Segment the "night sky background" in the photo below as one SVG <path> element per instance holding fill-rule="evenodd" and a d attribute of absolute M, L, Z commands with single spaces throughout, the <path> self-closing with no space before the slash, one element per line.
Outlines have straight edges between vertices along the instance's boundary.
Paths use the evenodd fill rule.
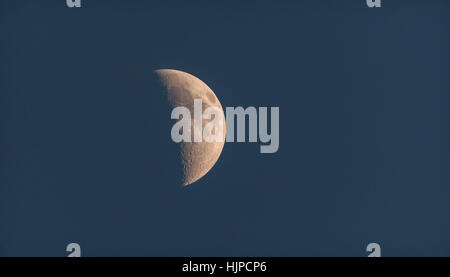
<path fill-rule="evenodd" d="M 450 0 L 384 0 L 382 8 L 369 10 L 364 0 L 325 1 L 155 1 L 83 0 L 81 9 L 66 7 L 65 1 L 0 0 L 0 256 L 67 256 L 66 245 L 72 242 L 81 244 L 81 256 L 367 256 L 366 245 L 372 242 L 380 243 L 382 256 L 450 256 Z M 153 69 L 172 68 L 193 74 L 209 85 L 224 106 L 280 106 L 280 148 L 276 154 L 259 154 L 259 143 L 227 143 L 218 162 L 206 176 L 186 188 L 174 188 L 169 167 L 161 166 L 160 160 L 167 154 L 157 143 L 169 140 L 171 126 L 157 121 L 153 113 L 165 104 L 154 99 L 149 79 Z"/>

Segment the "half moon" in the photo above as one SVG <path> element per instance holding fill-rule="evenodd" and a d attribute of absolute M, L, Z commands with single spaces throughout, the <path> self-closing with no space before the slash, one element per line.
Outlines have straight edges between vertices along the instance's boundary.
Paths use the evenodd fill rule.
<path fill-rule="evenodd" d="M 182 71 L 167 69 L 154 70 L 166 92 L 171 108 L 182 106 L 188 108 L 191 114 L 191 134 L 194 135 L 194 99 L 202 99 L 202 114 L 208 107 L 215 107 L 220 111 L 218 120 L 222 121 L 223 130 L 221 133 L 222 137 L 221 141 L 206 142 L 204 139 L 200 142 L 180 142 L 180 153 L 182 169 L 182 178 L 181 182 L 184 187 L 198 180 L 208 173 L 217 161 L 221 154 L 224 145 L 226 133 L 226 123 L 222 105 L 214 93 L 203 81 L 192 75 Z M 202 129 L 211 120 L 202 118 Z"/>

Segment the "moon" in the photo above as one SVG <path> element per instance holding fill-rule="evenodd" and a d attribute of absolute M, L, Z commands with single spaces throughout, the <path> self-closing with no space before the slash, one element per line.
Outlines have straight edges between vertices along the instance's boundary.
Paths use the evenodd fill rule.
<path fill-rule="evenodd" d="M 159 69 L 154 71 L 162 85 L 164 90 L 167 94 L 168 101 L 171 108 L 182 106 L 188 108 L 191 113 L 191 134 L 194 134 L 194 99 L 202 99 L 202 112 L 209 107 L 216 107 L 220 112 L 220 119 L 223 123 L 223 137 L 221 141 L 207 142 L 203 140 L 199 142 L 179 142 L 179 149 L 182 174 L 182 178 L 181 182 L 182 186 L 186 186 L 195 182 L 208 173 L 220 157 L 225 142 L 226 130 L 226 122 L 222 106 L 219 100 L 212 90 L 202 81 L 198 78 L 188 73 L 182 71 L 170 69 Z M 211 120 L 202 118 L 202 127 Z"/>

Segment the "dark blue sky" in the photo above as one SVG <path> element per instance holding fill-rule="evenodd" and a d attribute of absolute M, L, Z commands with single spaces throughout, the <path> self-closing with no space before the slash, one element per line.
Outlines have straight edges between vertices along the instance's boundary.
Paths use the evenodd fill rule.
<path fill-rule="evenodd" d="M 63 1 L 0 0 L 0 256 L 66 256 L 65 246 L 72 241 L 81 244 L 82 256 L 366 256 L 366 244 L 379 242 L 383 256 L 450 256 L 450 2 L 445 0 L 384 0 L 382 9 L 368 9 L 363 0 L 345 1 L 153 1 L 83 0 L 82 9 L 68 9 Z M 170 132 L 170 126 L 155 122 L 154 113 L 162 104 L 153 100 L 149 78 L 151 71 L 160 68 L 172 68 L 194 74 L 210 86 L 224 106 L 280 106 L 280 148 L 276 154 L 259 154 L 259 144 L 226 143 L 220 159 L 208 175 L 185 189 L 168 189 L 172 184 L 158 169 L 164 150 L 154 146 Z"/>

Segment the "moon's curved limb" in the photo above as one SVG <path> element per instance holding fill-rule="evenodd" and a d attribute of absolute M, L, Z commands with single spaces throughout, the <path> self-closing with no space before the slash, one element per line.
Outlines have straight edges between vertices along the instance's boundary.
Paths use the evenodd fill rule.
<path fill-rule="evenodd" d="M 208 142 L 204 141 L 198 142 L 180 142 L 180 148 L 181 160 L 183 171 L 183 179 L 181 182 L 184 187 L 198 180 L 208 173 L 217 161 L 220 156 L 224 145 L 226 133 L 226 124 L 225 117 L 222 106 L 220 102 L 214 93 L 206 84 L 196 77 L 185 72 L 169 69 L 160 69 L 155 71 L 167 93 L 168 100 L 172 108 L 179 106 L 183 106 L 189 109 L 191 113 L 191 133 L 194 134 L 194 99 L 202 99 L 202 112 L 209 107 L 215 107 L 219 109 L 223 126 L 223 140 L 216 142 Z M 209 120 L 203 118 L 203 127 Z"/>

